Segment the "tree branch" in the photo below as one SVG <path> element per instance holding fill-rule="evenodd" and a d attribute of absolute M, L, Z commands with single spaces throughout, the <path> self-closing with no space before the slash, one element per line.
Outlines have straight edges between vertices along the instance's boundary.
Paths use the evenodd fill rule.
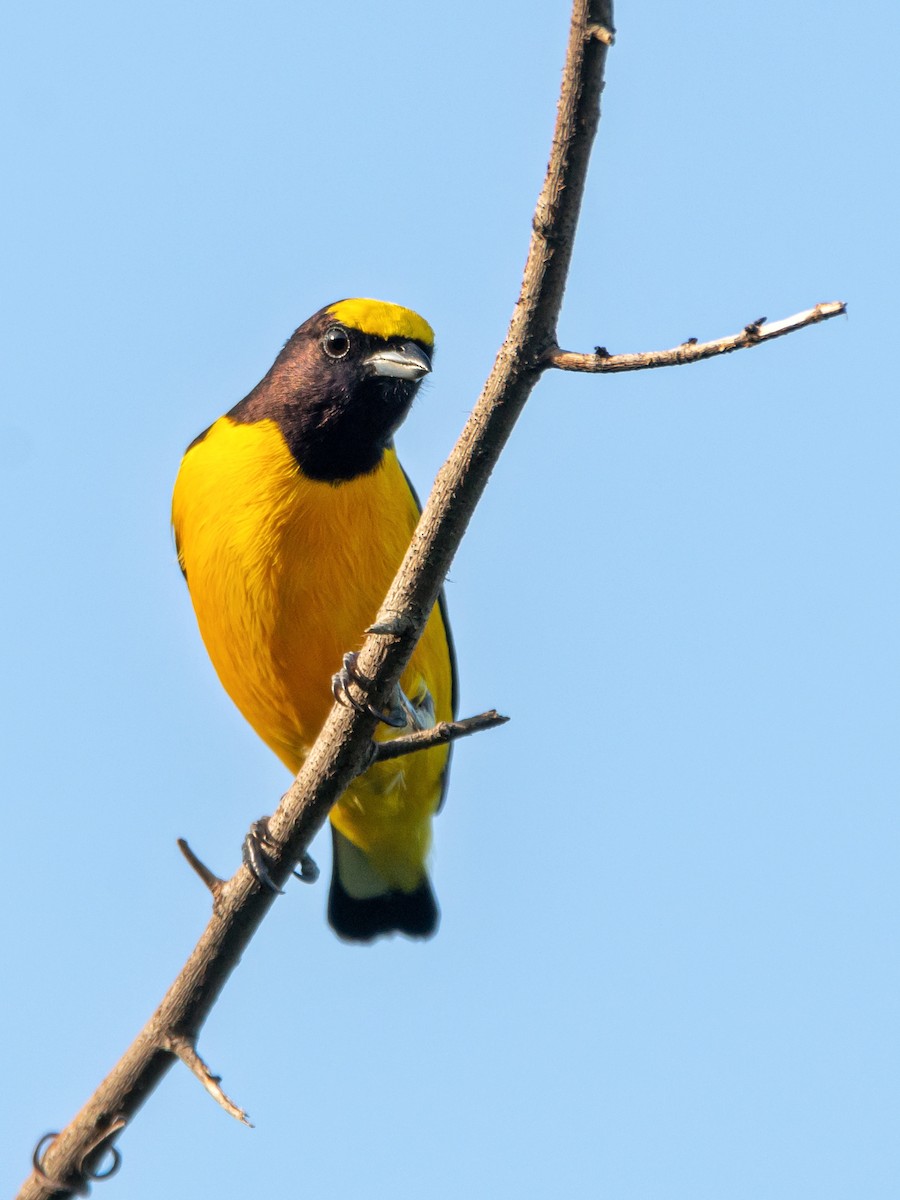
<path fill-rule="evenodd" d="M 374 744 L 375 750 L 372 761 L 385 761 L 459 739 L 507 723 L 509 718 L 500 714 L 494 709 L 475 716 L 454 722 L 440 722 L 431 728 Z"/>
<path fill-rule="evenodd" d="M 558 354 L 556 327 L 569 267 L 592 143 L 597 126 L 607 48 L 614 42 L 610 0 L 575 0 L 551 154 L 537 206 L 523 280 L 507 334 L 479 399 L 451 455 L 439 473 L 407 553 L 357 661 L 360 676 L 372 680 L 367 697 L 378 709 L 385 705 L 417 642 L 480 496 L 532 388 Z M 204 933 L 154 1014 L 125 1054 L 70 1124 L 54 1138 L 19 1193 L 19 1200 L 44 1200 L 82 1189 L 120 1129 L 131 1119 L 177 1058 L 183 1059 L 214 1097 L 241 1120 L 247 1117 L 226 1098 L 196 1051 L 197 1035 L 240 956 L 276 898 L 242 865 L 229 880 L 221 881 L 190 852 L 188 859 L 214 895 L 213 912 Z M 303 767 L 267 824 L 267 853 L 272 843 L 271 878 L 281 887 L 347 786 L 371 761 L 375 717 L 335 704 Z"/>
<path fill-rule="evenodd" d="M 220 1086 L 221 1077 L 213 1074 L 197 1052 L 192 1040 L 182 1035 L 173 1034 L 168 1038 L 166 1048 L 180 1059 L 197 1078 L 210 1095 L 234 1118 L 251 1128 L 252 1124 L 244 1111 L 231 1101 Z"/>
<path fill-rule="evenodd" d="M 688 364 L 749 347 L 755 346 L 845 313 L 848 307 L 842 302 L 828 302 L 781 320 L 765 324 L 765 317 L 748 324 L 740 333 L 703 343 L 691 339 L 669 350 L 610 355 L 604 347 L 598 347 L 593 354 L 576 353 L 553 347 L 544 356 L 544 365 L 562 370 L 591 373 L 616 373 Z"/>
<path fill-rule="evenodd" d="M 372 680 L 369 698 L 382 707 L 407 663 L 493 467 L 543 367 L 542 357 L 556 344 L 555 330 L 571 256 L 592 142 L 599 118 L 599 102 L 607 49 L 613 38 L 610 0 L 575 0 L 552 148 L 545 181 L 538 200 L 523 281 L 506 338 L 479 399 L 453 451 L 438 476 L 406 556 L 370 634 L 359 657 L 360 674 Z M 98 1134 L 108 1128 L 112 1114 L 129 1121 L 175 1060 L 171 1038 L 181 1034 L 192 1044 L 227 979 L 277 895 L 261 887 L 243 864 L 221 887 L 209 922 L 197 945 L 149 1022 L 80 1112 L 49 1146 L 41 1166 L 24 1182 L 18 1200 L 38 1200 L 66 1194 L 51 1181 L 63 1181 L 74 1190 L 85 1178 Z M 268 831 L 276 847 L 269 872 L 281 887 L 346 787 L 368 764 L 375 718 L 335 704 L 300 773 L 268 822 Z"/>

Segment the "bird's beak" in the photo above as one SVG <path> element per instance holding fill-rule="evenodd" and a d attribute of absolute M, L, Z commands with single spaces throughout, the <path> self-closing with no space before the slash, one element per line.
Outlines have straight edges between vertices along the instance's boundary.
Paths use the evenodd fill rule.
<path fill-rule="evenodd" d="M 390 348 L 377 351 L 364 360 L 364 365 L 373 374 L 408 380 L 418 380 L 431 371 L 431 360 L 418 346 L 411 342 L 407 342 L 396 348 Z"/>

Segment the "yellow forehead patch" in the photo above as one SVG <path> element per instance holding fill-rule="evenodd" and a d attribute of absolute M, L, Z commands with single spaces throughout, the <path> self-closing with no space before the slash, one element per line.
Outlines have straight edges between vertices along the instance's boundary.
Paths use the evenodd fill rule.
<path fill-rule="evenodd" d="M 411 338 L 432 347 L 434 343 L 433 330 L 425 320 L 412 310 L 395 304 L 364 298 L 342 300 L 329 307 L 328 311 L 340 322 L 363 333 L 386 339 L 397 338 Z"/>

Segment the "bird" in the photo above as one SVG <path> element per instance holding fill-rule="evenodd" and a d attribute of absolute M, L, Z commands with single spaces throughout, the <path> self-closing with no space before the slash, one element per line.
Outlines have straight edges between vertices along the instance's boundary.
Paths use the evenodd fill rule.
<path fill-rule="evenodd" d="M 259 385 L 190 443 L 180 464 L 173 495 L 172 518 L 177 553 L 206 650 L 223 687 L 248 723 L 293 774 L 299 771 L 335 700 L 344 693 L 360 647 L 407 549 L 421 510 L 418 498 L 397 457 L 393 435 L 409 411 L 423 377 L 431 371 L 435 337 L 429 324 L 410 308 L 368 298 L 350 298 L 324 306 L 294 331 Z M 362 943 L 393 933 L 425 939 L 438 929 L 439 910 L 428 872 L 432 818 L 442 804 L 448 780 L 449 746 L 443 745 L 368 766 L 332 809 L 333 868 L 327 919 L 339 938 Z M 375 741 L 455 718 L 458 676 L 443 592 L 401 677 L 394 704 L 375 733 Z"/>

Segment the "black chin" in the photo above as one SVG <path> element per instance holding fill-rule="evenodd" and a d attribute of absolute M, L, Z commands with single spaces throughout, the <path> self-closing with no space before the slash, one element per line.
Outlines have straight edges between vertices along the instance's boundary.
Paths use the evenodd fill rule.
<path fill-rule="evenodd" d="M 284 412 L 281 425 L 288 446 L 305 475 L 317 481 L 339 483 L 370 473 L 378 467 L 394 432 L 408 411 L 418 386 L 417 382 L 380 376 L 367 379 L 355 387 L 351 397 L 322 397 L 319 402 L 305 403 L 302 409 Z"/>

